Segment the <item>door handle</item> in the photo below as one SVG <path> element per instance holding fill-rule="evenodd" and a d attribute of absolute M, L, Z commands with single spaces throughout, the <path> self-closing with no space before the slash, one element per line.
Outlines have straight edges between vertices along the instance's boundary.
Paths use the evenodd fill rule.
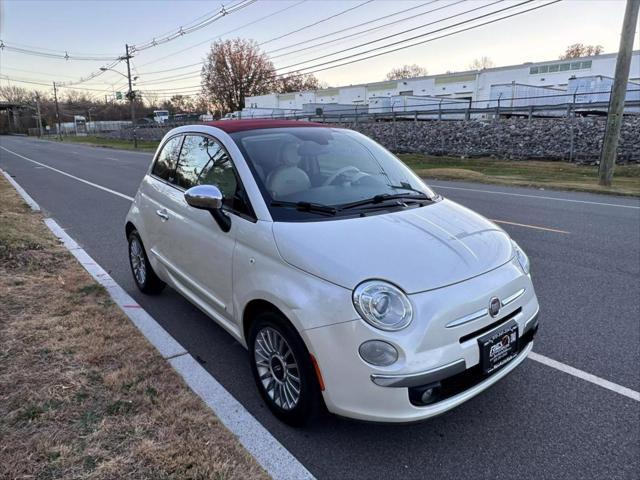
<path fill-rule="evenodd" d="M 166 209 L 160 209 L 156 211 L 156 214 L 164 221 L 165 221 L 169 220 L 169 216 L 167 213 Z"/>

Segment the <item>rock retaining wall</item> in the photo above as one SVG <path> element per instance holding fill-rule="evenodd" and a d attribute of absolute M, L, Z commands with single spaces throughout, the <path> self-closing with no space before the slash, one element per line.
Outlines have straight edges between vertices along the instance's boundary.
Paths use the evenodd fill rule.
<path fill-rule="evenodd" d="M 453 121 L 399 122 L 371 123 L 349 124 L 353 128 L 383 144 L 392 151 L 466 157 L 492 157 L 504 159 L 547 159 L 591 162 L 599 159 L 604 136 L 605 118 L 564 118 L 560 119 L 504 119 L 486 122 L 474 121 Z M 618 162 L 629 163 L 640 163 L 640 117 L 627 117 L 623 124 L 618 150 Z"/>
<path fill-rule="evenodd" d="M 606 121 L 604 117 L 571 117 L 567 118 L 531 119 L 517 118 L 486 121 L 469 120 L 427 121 L 348 122 L 339 125 L 351 128 L 369 136 L 393 151 L 398 152 L 465 157 L 489 157 L 505 159 L 544 159 L 573 161 L 589 163 L 596 162 L 599 158 L 603 140 Z M 618 150 L 618 163 L 640 163 L 640 116 L 631 116 L 624 119 Z M 171 127 L 137 127 L 136 134 L 139 139 L 160 140 Z M 110 132 L 109 137 L 131 139 L 132 129 L 125 129 L 118 132 Z"/>

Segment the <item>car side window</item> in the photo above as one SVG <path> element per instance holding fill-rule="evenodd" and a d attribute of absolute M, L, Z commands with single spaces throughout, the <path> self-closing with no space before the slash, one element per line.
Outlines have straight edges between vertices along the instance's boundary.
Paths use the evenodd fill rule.
<path fill-rule="evenodd" d="M 187 189 L 202 183 L 199 180 L 206 166 L 216 160 L 223 150 L 219 143 L 210 138 L 197 135 L 186 135 L 184 141 L 176 171 L 175 185 Z"/>
<path fill-rule="evenodd" d="M 157 158 L 152 170 L 152 174 L 168 182 L 173 182 L 175 174 L 178 159 L 183 138 L 182 136 L 176 136 L 168 141 L 163 147 Z"/>
<path fill-rule="evenodd" d="M 175 184 L 182 188 L 187 189 L 197 185 L 214 185 L 218 187 L 224 196 L 224 206 L 231 210 L 249 216 L 253 215 L 248 199 L 237 176 L 230 156 L 221 144 L 213 138 L 196 135 L 186 135 L 183 144 L 176 172 Z"/>

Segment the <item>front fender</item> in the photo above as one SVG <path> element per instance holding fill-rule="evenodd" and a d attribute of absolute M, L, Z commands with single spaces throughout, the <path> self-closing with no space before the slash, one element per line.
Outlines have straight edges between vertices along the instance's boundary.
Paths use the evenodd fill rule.
<path fill-rule="evenodd" d="M 265 241 L 270 235 L 260 235 L 255 233 L 249 236 L 238 235 L 238 238 L 247 238 L 247 242 L 238 241 L 234 254 L 233 270 L 234 294 L 234 304 L 237 320 L 241 327 L 245 307 L 253 300 L 264 300 L 276 306 L 290 321 L 299 332 L 309 329 L 352 320 L 360 318 L 352 304 L 352 291 L 324 280 L 291 266 L 282 260 L 273 242 Z M 268 222 L 258 222 L 251 227 L 259 229 L 269 229 Z"/>

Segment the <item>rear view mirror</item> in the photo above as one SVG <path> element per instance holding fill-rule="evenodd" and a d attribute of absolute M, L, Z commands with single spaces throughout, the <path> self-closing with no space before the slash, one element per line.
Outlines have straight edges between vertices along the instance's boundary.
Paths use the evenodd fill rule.
<path fill-rule="evenodd" d="M 217 186 L 210 185 L 198 185 L 187 190 L 184 194 L 186 202 L 191 206 L 195 208 L 207 210 L 218 210 L 222 208 L 223 202 L 223 195 Z"/>
<path fill-rule="evenodd" d="M 222 211 L 224 197 L 219 188 L 213 185 L 198 185 L 189 189 L 184 193 L 184 197 L 188 205 L 195 208 L 209 211 L 223 232 L 228 232 L 231 227 L 231 218 Z"/>

